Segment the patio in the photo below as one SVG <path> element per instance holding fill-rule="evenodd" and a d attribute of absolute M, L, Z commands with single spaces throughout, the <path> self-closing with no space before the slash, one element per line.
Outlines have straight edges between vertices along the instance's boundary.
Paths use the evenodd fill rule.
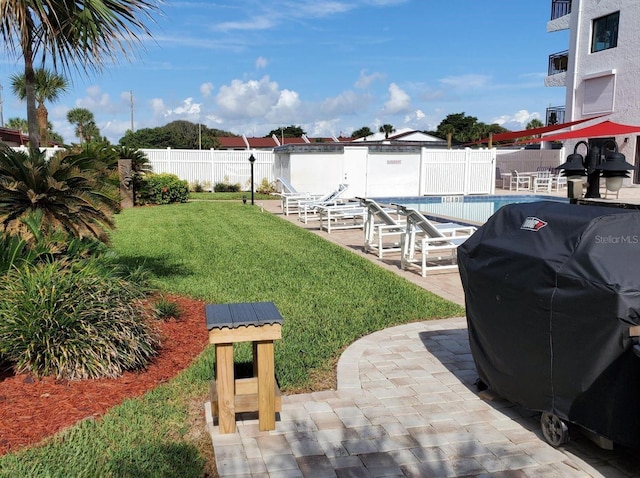
<path fill-rule="evenodd" d="M 274 431 L 260 433 L 255 415 L 247 415 L 238 421 L 238 434 L 220 435 L 208 416 L 220 476 L 344 477 L 349 476 L 577 476 L 638 476 L 640 468 L 637 458 L 625 450 L 604 451 L 582 435 L 576 434 L 568 445 L 560 449 L 551 448 L 542 438 L 538 415 L 493 397 L 482 397 L 473 384 L 476 377 L 468 343 L 465 318 L 455 318 L 404 325 L 379 331 L 355 342 L 342 355 L 338 365 L 338 390 L 282 397 L 282 410 Z M 401 271 L 398 266 L 399 259 L 392 255 L 379 259 L 376 255 L 362 252 L 362 230 L 320 231 L 317 221 L 304 224 L 295 216 L 282 216 L 286 219 L 362 256 L 422 287 L 459 304 L 465 303 L 458 273 L 452 272 L 434 273 L 424 279 L 413 271 Z M 278 201 L 259 201 L 256 205 L 268 212 L 281 215 Z M 620 196 L 640 198 L 640 190 L 625 187 Z"/>

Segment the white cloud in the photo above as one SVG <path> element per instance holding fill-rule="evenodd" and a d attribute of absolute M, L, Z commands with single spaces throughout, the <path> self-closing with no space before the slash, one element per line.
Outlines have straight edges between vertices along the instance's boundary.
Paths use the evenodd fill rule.
<path fill-rule="evenodd" d="M 298 93 L 288 90 L 283 90 L 280 94 L 277 102 L 271 110 L 268 116 L 268 120 L 274 123 L 281 123 L 290 122 L 291 119 L 296 117 L 301 104 Z"/>
<path fill-rule="evenodd" d="M 321 104 L 320 109 L 322 113 L 329 116 L 348 115 L 354 114 L 364 110 L 370 101 L 370 96 L 366 95 L 361 95 L 349 90 L 347 90 L 334 97 L 325 99 Z"/>
<path fill-rule="evenodd" d="M 103 92 L 100 86 L 89 86 L 85 91 L 87 96 L 83 98 L 78 98 L 75 102 L 75 107 L 85 108 L 96 114 L 100 112 L 102 113 L 109 112 L 116 112 L 120 109 L 118 105 L 115 105 L 111 102 L 109 94 Z"/>
<path fill-rule="evenodd" d="M 471 74 L 466 75 L 456 76 L 451 76 L 440 79 L 440 83 L 448 87 L 463 91 L 474 90 L 488 87 L 491 81 L 491 77 L 485 75 Z"/>
<path fill-rule="evenodd" d="M 358 88 L 364 89 L 370 86 L 374 81 L 383 79 L 384 75 L 380 73 L 376 72 L 371 74 L 367 74 L 367 70 L 361 70 L 360 75 L 358 79 L 354 85 Z"/>
<path fill-rule="evenodd" d="M 227 32 L 235 30 L 265 30 L 273 28 L 276 23 L 266 16 L 261 16 L 252 18 L 246 21 L 229 22 L 225 22 L 215 25 L 214 29 L 218 31 Z"/>
<path fill-rule="evenodd" d="M 216 102 L 221 111 L 222 117 L 237 118 L 247 118 L 266 117 L 273 107 L 281 103 L 281 94 L 277 83 L 270 81 L 269 77 L 265 76 L 260 81 L 252 80 L 245 82 L 237 79 L 232 81 L 230 85 L 225 85 L 221 86 L 216 97 Z"/>
<path fill-rule="evenodd" d="M 194 98 L 190 97 L 185 99 L 181 105 L 173 109 L 169 109 L 169 110 L 165 112 L 165 116 L 196 116 L 200 114 L 201 108 L 201 104 L 192 102 Z"/>
<path fill-rule="evenodd" d="M 262 69 L 266 68 L 268 64 L 268 60 L 265 58 L 261 56 L 257 58 L 256 61 L 255 65 L 256 69 Z"/>
<path fill-rule="evenodd" d="M 529 122 L 533 119 L 540 119 L 540 115 L 536 112 L 531 113 L 526 110 L 520 110 L 511 115 L 503 115 L 495 118 L 492 122 L 511 130 L 517 130 L 524 129 Z"/>
<path fill-rule="evenodd" d="M 410 99 L 409 95 L 396 84 L 392 82 L 389 88 L 389 99 L 384 105 L 384 113 L 389 114 L 395 114 L 402 113 L 408 111 L 410 104 Z"/>
<path fill-rule="evenodd" d="M 200 92 L 203 97 L 206 98 L 210 97 L 212 94 L 214 87 L 213 83 L 209 82 L 206 82 L 200 85 Z"/>

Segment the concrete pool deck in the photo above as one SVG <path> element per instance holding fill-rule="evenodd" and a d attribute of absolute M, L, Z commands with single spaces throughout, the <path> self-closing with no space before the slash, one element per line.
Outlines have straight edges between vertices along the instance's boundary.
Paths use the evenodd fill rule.
<path fill-rule="evenodd" d="M 282 397 L 282 409 L 274 431 L 260 433 L 256 416 L 238 417 L 238 433 L 221 436 L 209 415 L 208 419 L 219 475 L 223 477 L 377 477 L 388 476 L 431 477 L 640 477 L 640 460 L 627 450 L 604 451 L 579 433 L 572 436 L 572 441 L 556 450 L 541 437 L 538 415 L 503 400 L 484 400 L 473 385 L 476 376 L 467 338 L 466 321 L 463 317 L 409 324 L 382 330 L 360 339 L 346 349 L 337 365 L 338 387 L 334 390 Z M 319 231 L 317 223 L 302 224 L 296 215 L 284 217 L 277 201 L 255 201 L 256 205 L 374 262 L 383 267 L 440 296 L 464 306 L 464 295 L 457 272 L 435 273 L 423 279 L 414 271 L 401 271 L 398 266 L 399 258 L 391 255 L 383 260 L 362 250 L 362 230 Z M 632 193 L 625 188 L 620 195 L 620 200 L 631 200 Z M 640 201 L 640 189 L 633 188 L 633 197 Z"/>

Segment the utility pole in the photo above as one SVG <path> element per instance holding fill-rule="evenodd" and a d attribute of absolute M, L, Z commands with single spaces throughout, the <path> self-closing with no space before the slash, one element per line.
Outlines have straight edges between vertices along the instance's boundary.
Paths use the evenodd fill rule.
<path fill-rule="evenodd" d="M 134 129 L 134 104 L 133 93 L 131 89 L 130 91 L 130 113 L 131 117 L 130 122 L 131 122 L 130 127 L 132 133 L 135 132 Z"/>

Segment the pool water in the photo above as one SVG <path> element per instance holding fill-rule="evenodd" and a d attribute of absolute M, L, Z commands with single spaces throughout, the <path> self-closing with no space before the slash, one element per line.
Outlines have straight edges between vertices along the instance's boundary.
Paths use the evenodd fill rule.
<path fill-rule="evenodd" d="M 508 204 L 536 202 L 544 200 L 569 203 L 569 199 L 555 196 L 533 195 L 506 195 L 502 196 L 469 196 L 405 197 L 392 197 L 374 198 L 377 202 L 385 204 L 398 204 L 415 209 L 431 219 L 455 219 L 459 222 L 474 225 L 482 224 L 501 207 Z"/>

